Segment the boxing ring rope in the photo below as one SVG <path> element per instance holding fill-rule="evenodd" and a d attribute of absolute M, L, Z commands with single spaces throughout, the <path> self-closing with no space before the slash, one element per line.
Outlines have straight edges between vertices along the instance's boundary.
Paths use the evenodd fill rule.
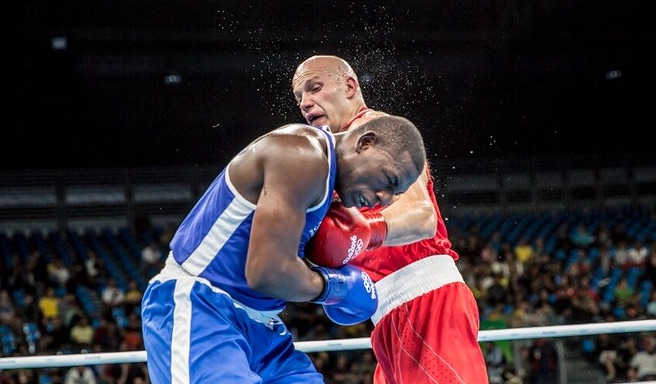
<path fill-rule="evenodd" d="M 485 330 L 479 331 L 478 342 L 491 341 L 582 336 L 596 335 L 604 333 L 627 333 L 651 331 L 656 331 L 656 320 L 639 320 L 631 321 L 550 326 Z M 66 367 L 71 366 L 128 363 L 141 363 L 146 361 L 146 351 L 131 351 L 125 352 L 94 353 L 61 355 L 50 355 L 0 358 L 0 370 L 7 369 L 31 368 Z M 307 353 L 325 351 L 355 350 L 371 348 L 370 337 L 360 338 L 295 342 L 295 346 L 300 350 Z"/>

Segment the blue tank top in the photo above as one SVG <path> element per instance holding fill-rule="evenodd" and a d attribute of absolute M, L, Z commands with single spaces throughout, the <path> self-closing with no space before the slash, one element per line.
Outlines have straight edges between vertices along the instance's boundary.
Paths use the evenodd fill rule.
<path fill-rule="evenodd" d="M 253 309 L 264 311 L 285 309 L 286 301 L 263 295 L 249 288 L 245 276 L 245 265 L 248 251 L 251 227 L 256 206 L 239 195 L 228 176 L 229 163 L 206 190 L 176 231 L 170 243 L 170 248 L 176 262 L 189 274 L 207 279 L 211 284 L 227 292 L 235 300 Z M 334 151 L 334 138 L 328 131 L 320 130 L 327 136 L 329 163 L 329 175 L 326 181 L 326 193 L 321 203 L 308 209 L 306 213 L 306 221 L 298 250 L 298 257 L 305 258 L 304 246 L 318 228 L 330 205 L 336 177 L 336 159 Z"/>

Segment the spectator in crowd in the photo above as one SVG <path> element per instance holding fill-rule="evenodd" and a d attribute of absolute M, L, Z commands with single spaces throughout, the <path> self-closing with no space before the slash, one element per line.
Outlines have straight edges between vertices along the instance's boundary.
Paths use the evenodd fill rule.
<path fill-rule="evenodd" d="M 144 273 L 152 274 L 157 271 L 161 268 L 161 263 L 163 259 L 163 251 L 158 239 L 154 237 L 150 237 L 150 241 L 143 248 L 141 252 L 141 258 L 142 264 L 141 268 Z"/>
<path fill-rule="evenodd" d="M 110 309 L 115 307 L 120 306 L 125 302 L 125 293 L 123 289 L 118 286 L 117 282 L 114 278 L 110 278 L 107 280 L 107 284 L 103 290 L 101 295 L 103 303 Z"/>
<path fill-rule="evenodd" d="M 576 281 L 578 284 L 578 294 L 589 298 L 597 302 L 600 300 L 599 292 L 598 288 L 592 286 L 591 280 L 590 273 L 582 276 Z"/>
<path fill-rule="evenodd" d="M 481 249 L 480 260 L 487 263 L 492 263 L 500 257 L 498 251 L 488 242 L 486 243 L 485 243 Z"/>
<path fill-rule="evenodd" d="M 178 223 L 174 221 L 168 221 L 164 227 L 161 233 L 158 238 L 159 244 L 168 245 L 172 239 L 178 226 Z M 168 253 L 168 246 L 163 249 L 164 253 Z"/>
<path fill-rule="evenodd" d="M 16 310 L 12 298 L 7 290 L 3 289 L 4 290 L 0 290 L 0 324 L 8 324 L 16 315 Z"/>
<path fill-rule="evenodd" d="M 94 329 L 91 325 L 89 319 L 86 315 L 81 315 L 83 316 L 78 317 L 76 322 L 71 328 L 69 337 L 75 348 L 89 350 L 93 343 Z"/>
<path fill-rule="evenodd" d="M 489 241 L 488 239 L 488 244 L 492 249 L 498 253 L 500 253 L 502 248 L 503 244 L 506 243 L 502 238 L 501 233 L 498 231 L 494 231 L 490 236 Z"/>
<path fill-rule="evenodd" d="M 529 349 L 530 379 L 532 384 L 553 384 L 559 382 L 559 372 L 558 357 L 556 349 L 552 341 L 548 339 L 535 339 Z"/>
<path fill-rule="evenodd" d="M 340 353 L 332 356 L 332 361 L 331 366 L 330 373 L 328 377 L 330 381 L 336 384 L 346 384 L 350 383 L 354 381 L 354 379 L 350 373 L 350 367 L 349 369 L 350 362 L 347 355 Z"/>
<path fill-rule="evenodd" d="M 585 287 L 579 287 L 572 297 L 569 319 L 569 321 L 578 324 L 596 322 L 600 316 L 601 312 L 596 300 L 587 292 Z"/>
<path fill-rule="evenodd" d="M 45 291 L 45 294 L 39 299 L 38 304 L 43 319 L 49 319 L 58 318 L 60 314 L 59 311 L 61 299 L 56 294 L 55 288 L 51 286 L 48 286 Z"/>
<path fill-rule="evenodd" d="M 121 346 L 126 349 L 135 351 L 144 349 L 143 339 L 141 329 L 142 325 L 140 315 L 131 312 L 128 316 L 128 321 L 123 331 L 123 335 L 124 345 Z"/>
<path fill-rule="evenodd" d="M 14 384 L 15 382 L 14 378 L 8 373 L 1 370 L 0 371 L 0 384 Z"/>
<path fill-rule="evenodd" d="M 39 324 L 41 319 L 41 310 L 37 301 L 35 295 L 29 292 L 25 292 L 23 299 L 23 305 L 19 309 L 20 316 L 24 319 L 25 322 L 30 323 Z"/>
<path fill-rule="evenodd" d="M 16 370 L 9 370 L 4 373 L 0 369 L 0 384 L 34 384 L 39 383 L 39 379 L 34 369 L 18 369 Z"/>
<path fill-rule="evenodd" d="M 6 289 L 12 292 L 18 290 L 22 290 L 30 285 L 30 283 L 26 266 L 18 255 L 14 254 L 6 266 L 3 265 L 2 276 L 4 277 L 1 288 Z"/>
<path fill-rule="evenodd" d="M 119 328 L 116 322 L 109 316 L 100 316 L 99 325 L 95 328 L 93 338 L 93 344 L 95 349 L 99 349 L 102 351 L 118 351 L 122 340 L 124 339 L 123 331 Z"/>
<path fill-rule="evenodd" d="M 48 278 L 47 263 L 42 254 L 38 250 L 34 250 L 29 254 L 26 266 L 24 283 L 26 283 L 26 288 L 31 289 L 36 293 L 42 292 L 48 282 Z"/>
<path fill-rule="evenodd" d="M 631 371 L 631 361 L 633 357 L 639 350 L 637 344 L 636 337 L 632 335 L 627 335 L 622 337 L 622 341 L 617 351 L 617 356 L 615 361 L 616 371 L 616 380 L 629 380 L 629 378 L 634 372 Z"/>
<path fill-rule="evenodd" d="M 536 256 L 534 248 L 528 240 L 526 236 L 522 235 L 518 240 L 517 244 L 514 246 L 514 250 L 515 258 L 520 262 L 525 265 L 532 259 Z"/>
<path fill-rule="evenodd" d="M 69 293 L 63 296 L 60 300 L 58 312 L 60 317 L 62 318 L 63 324 L 69 330 L 75 323 L 79 317 L 84 315 L 84 312 L 78 303 L 75 295 Z"/>
<path fill-rule="evenodd" d="M 634 295 L 632 300 L 624 306 L 624 316 L 621 320 L 629 321 L 636 320 L 642 320 L 646 319 L 645 308 L 637 303 L 637 296 Z"/>
<path fill-rule="evenodd" d="M 486 341 L 483 346 L 483 350 L 489 378 L 490 384 L 500 384 L 503 382 L 502 375 L 506 367 L 506 358 L 503 350 L 497 343 L 490 341 Z"/>
<path fill-rule="evenodd" d="M 572 244 L 576 247 L 583 248 L 587 248 L 596 241 L 595 237 L 589 232 L 587 226 L 583 223 L 579 223 L 572 232 L 571 236 L 571 240 Z"/>
<path fill-rule="evenodd" d="M 649 249 L 640 241 L 636 240 L 628 249 L 628 263 L 629 267 L 637 267 L 639 268 L 644 267 L 646 262 L 649 255 Z"/>
<path fill-rule="evenodd" d="M 140 308 L 141 300 L 143 295 L 142 291 L 138 288 L 138 282 L 134 279 L 130 279 L 128 282 L 128 289 L 125 295 L 125 312 L 129 314 L 130 313 L 140 313 Z"/>
<path fill-rule="evenodd" d="M 68 286 L 70 279 L 71 281 L 72 274 L 68 267 L 65 264 L 63 260 L 60 255 L 55 255 L 52 259 L 47 265 L 48 281 L 54 285 L 57 288 L 68 290 Z"/>
<path fill-rule="evenodd" d="M 362 384 L 371 384 L 373 381 L 373 376 L 374 374 L 376 361 L 375 356 L 372 350 L 368 349 L 363 351 L 361 355 L 352 359 L 359 362 L 359 369 L 356 376 L 358 379 L 362 381 Z M 370 332 L 364 333 L 369 334 Z"/>
<path fill-rule="evenodd" d="M 608 275 L 614 266 L 615 262 L 613 253 L 610 251 L 610 247 L 606 244 L 599 246 L 598 251 L 599 249 L 599 255 L 594 261 L 592 265 L 594 270 L 598 269 L 602 272 L 604 276 Z"/>
<path fill-rule="evenodd" d="M 606 334 L 599 334 L 596 339 L 597 350 L 599 350 L 598 361 L 604 371 L 606 380 L 610 381 L 616 379 L 618 375 L 618 351 L 622 342 L 616 335 Z"/>
<path fill-rule="evenodd" d="M 503 304 L 507 303 L 508 295 L 507 296 L 508 290 L 508 281 L 504 279 L 503 275 L 499 274 L 493 274 L 493 280 L 491 285 L 487 288 L 486 293 L 487 301 L 487 305 L 493 307 L 499 304 Z"/>
<path fill-rule="evenodd" d="M 69 331 L 64 327 L 60 316 L 49 318 L 44 318 L 41 327 L 41 337 L 39 341 L 39 351 L 46 352 L 52 353 L 59 352 L 61 348 L 67 348 L 69 343 Z"/>
<path fill-rule="evenodd" d="M 571 250 L 573 246 L 569 232 L 569 227 L 567 223 L 568 222 L 564 222 L 559 225 L 556 231 L 555 237 L 554 254 L 561 252 L 565 255 L 568 255 Z"/>
<path fill-rule="evenodd" d="M 23 323 L 21 319 L 16 317 L 11 319 L 6 323 L 0 323 L 0 356 L 5 355 L 12 355 L 18 352 L 22 353 L 26 352 L 25 344 L 24 340 L 25 340 L 23 329 Z M 19 349 L 25 349 L 22 351 Z"/>
<path fill-rule="evenodd" d="M 649 248 L 650 250 L 645 262 L 645 266 L 642 274 L 639 279 L 639 283 L 642 284 L 645 282 L 650 283 L 652 288 L 656 288 L 656 240 Z"/>
<path fill-rule="evenodd" d="M 646 309 L 646 315 L 650 318 L 656 318 L 656 290 L 652 290 L 650 293 L 650 299 L 648 302 Z"/>
<path fill-rule="evenodd" d="M 150 383 L 147 367 L 145 363 L 122 363 L 118 364 L 109 364 L 105 366 L 105 370 L 102 373 L 102 380 L 107 382 L 121 384 L 146 384 Z M 121 342 L 120 352 L 130 351 L 131 350 L 129 346 L 127 346 L 126 342 Z"/>
<path fill-rule="evenodd" d="M 636 352 L 631 359 L 628 376 L 630 380 L 645 381 L 656 380 L 656 340 L 653 335 L 646 335 L 641 337 L 642 349 Z"/>
<path fill-rule="evenodd" d="M 616 245 L 614 252 L 614 261 L 615 261 L 614 265 L 624 270 L 628 269 L 630 265 L 630 258 L 628 246 L 626 241 L 619 241 Z"/>
<path fill-rule="evenodd" d="M 87 253 L 87 257 L 84 263 L 86 274 L 90 283 L 92 287 L 97 288 L 104 285 L 107 280 L 106 274 L 106 270 L 103 262 L 94 250 L 88 249 Z"/>
<path fill-rule="evenodd" d="M 96 384 L 97 382 L 94 370 L 88 366 L 76 366 L 70 368 L 65 375 L 63 384 Z"/>
<path fill-rule="evenodd" d="M 536 237 L 532 242 L 535 257 L 539 257 L 544 254 L 549 252 L 546 249 L 545 239 L 542 237 Z"/>
<path fill-rule="evenodd" d="M 480 237 L 479 229 L 476 227 L 471 227 L 466 237 L 466 238 L 460 240 L 458 245 L 452 248 L 459 249 L 462 258 L 471 261 L 476 261 L 480 256 L 484 247 L 485 243 L 483 243 Z"/>
<path fill-rule="evenodd" d="M 572 251 L 575 256 L 571 263 L 567 267 L 565 271 L 568 275 L 575 279 L 577 279 L 590 273 L 592 266 L 589 258 L 588 253 L 586 248 L 577 248 Z"/>
<path fill-rule="evenodd" d="M 605 220 L 599 223 L 599 225 L 595 233 L 595 241 L 593 245 L 599 248 L 602 247 L 608 247 L 612 245 L 612 234 L 608 224 Z"/>
<path fill-rule="evenodd" d="M 63 383 L 65 375 L 67 370 L 63 368 L 56 368 L 46 368 L 41 370 L 38 374 L 38 382 L 41 384 L 58 384 Z"/>
<path fill-rule="evenodd" d="M 522 277 L 524 273 L 524 264 L 515 259 L 515 255 L 510 246 L 507 242 L 504 242 L 502 246 L 502 250 L 495 259 L 492 260 L 491 265 L 491 271 L 495 274 L 500 274 L 508 281 Z"/>
<path fill-rule="evenodd" d="M 629 303 L 632 298 L 634 294 L 634 289 L 630 286 L 626 277 L 621 277 L 614 290 L 614 298 L 618 307 L 623 307 Z"/>

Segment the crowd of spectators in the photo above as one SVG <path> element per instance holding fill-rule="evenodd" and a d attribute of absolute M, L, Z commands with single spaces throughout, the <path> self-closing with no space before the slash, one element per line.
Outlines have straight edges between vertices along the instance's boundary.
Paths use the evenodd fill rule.
<path fill-rule="evenodd" d="M 479 303 L 482 329 L 589 323 L 656 318 L 656 233 L 652 212 L 641 212 L 652 225 L 651 235 L 638 235 L 614 218 L 580 216 L 580 221 L 561 220 L 543 237 L 521 232 L 513 239 L 501 226 L 484 234 L 480 221 L 459 225 L 456 219 L 451 220 L 449 229 L 454 246 L 461 256 L 457 264 Z M 143 285 L 131 277 L 123 287 L 93 247 L 88 247 L 83 255 L 71 250 L 71 259 L 61 257 L 55 245 L 50 244 L 50 258 L 34 246 L 17 246 L 10 235 L 0 239 L 0 321 L 1 341 L 0 356 L 21 356 L 143 350 L 139 309 Z M 582 357 L 606 376 L 608 383 L 638 381 L 656 377 L 656 341 L 653 334 L 619 334 L 567 339 L 567 346 L 579 351 Z M 486 357 L 491 383 L 557 383 L 559 363 L 553 340 L 537 339 L 521 344 L 515 353 L 508 342 L 490 342 L 481 344 Z M 0 383 L 104 383 L 149 383 L 145 362 L 42 369 L 19 369 L 0 372 Z M 319 305 L 300 303 L 289 305 L 282 315 L 298 341 L 369 337 L 372 327 L 369 322 L 349 327 L 336 326 L 324 315 Z M 376 359 L 370 349 L 336 352 L 311 352 L 310 356 L 330 384 L 370 384 Z M 133 233 L 143 252 L 137 258 L 138 271 L 146 281 L 159 270 L 166 255 L 170 230 Z M 98 310 L 91 313 L 83 306 L 78 293 L 81 286 L 94 293 Z"/>
<path fill-rule="evenodd" d="M 0 261 L 0 356 L 21 356 L 132 351 L 143 350 L 141 330 L 140 305 L 142 290 L 134 279 L 129 279 L 126 287 L 119 286 L 115 278 L 107 273 L 104 262 L 92 248 L 85 249 L 85 255 L 75 255 L 73 263 L 64 263 L 62 256 L 51 250 L 50 260 L 36 247 L 29 246 L 28 257 L 22 258 L 19 252 L 6 253 Z M 149 382 L 145 363 L 128 363 L 82 366 L 64 368 L 18 369 L 0 372 L 0 384 L 144 384 Z M 95 300 L 98 310 L 91 313 L 84 308 L 78 294 L 80 287 L 89 288 L 93 294 L 90 300 Z M 11 246 L 11 241 L 3 244 L 5 251 L 20 248 Z"/>

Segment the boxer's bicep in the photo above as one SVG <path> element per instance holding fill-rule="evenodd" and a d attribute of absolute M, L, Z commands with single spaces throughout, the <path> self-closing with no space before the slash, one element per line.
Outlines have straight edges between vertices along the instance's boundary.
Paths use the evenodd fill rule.
<path fill-rule="evenodd" d="M 305 224 L 307 209 L 317 201 L 326 188 L 327 163 L 306 154 L 301 160 L 287 149 L 287 153 L 276 155 L 264 165 L 264 177 L 253 220 L 246 269 L 246 275 L 250 286 L 264 293 L 287 300 L 302 301 L 311 299 L 322 287 L 322 282 L 317 277 L 298 256 L 298 249 Z"/>

